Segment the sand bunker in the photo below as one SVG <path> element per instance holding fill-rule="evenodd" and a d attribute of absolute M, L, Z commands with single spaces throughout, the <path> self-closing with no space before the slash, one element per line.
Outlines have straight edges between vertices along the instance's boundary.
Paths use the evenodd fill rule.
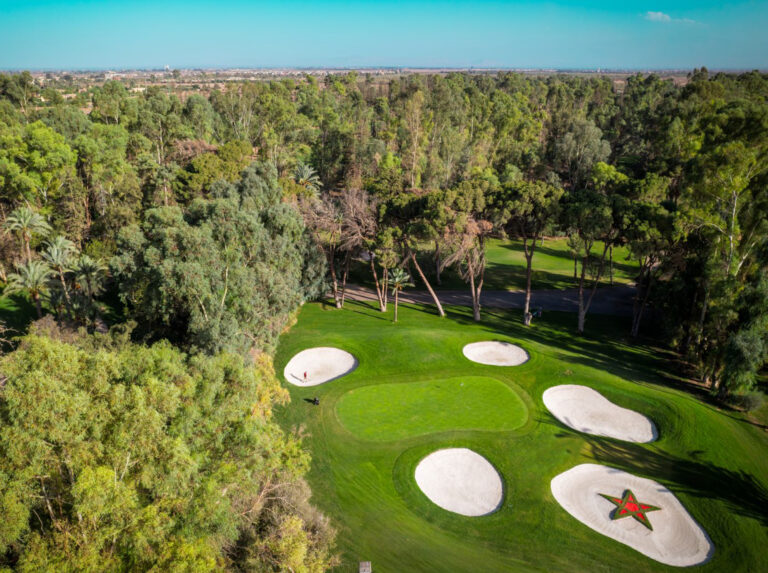
<path fill-rule="evenodd" d="M 285 379 L 292 384 L 299 386 L 315 386 L 341 377 L 355 370 L 359 364 L 352 354 L 340 349 L 331 347 L 317 347 L 304 350 L 295 355 L 288 363 L 284 370 Z"/>
<path fill-rule="evenodd" d="M 655 560 L 668 565 L 681 567 L 697 565 L 708 561 L 714 553 L 714 547 L 706 533 L 689 514 L 673 493 L 659 483 L 612 468 L 593 464 L 581 464 L 555 477 L 551 482 L 551 490 L 554 497 L 567 512 L 592 529 L 622 543 Z M 627 490 L 631 490 L 639 503 L 660 508 L 645 515 L 652 529 L 630 516 L 614 520 L 610 518 L 618 506 L 600 494 L 621 498 Z"/>
<path fill-rule="evenodd" d="M 514 366 L 519 365 L 529 360 L 529 356 L 527 352 L 520 347 L 510 343 L 497 341 L 485 341 L 468 344 L 463 348 L 463 354 L 470 360 L 481 364 L 501 366 Z"/>
<path fill-rule="evenodd" d="M 450 448 L 436 451 L 423 458 L 415 469 L 415 479 L 419 487 L 430 500 L 443 509 L 466 516 L 481 516 L 494 512 L 501 504 L 503 493 L 502 480 L 495 468 L 482 456 L 471 450 L 464 448 Z"/>
<path fill-rule="evenodd" d="M 609 437 L 631 442 L 644 443 L 654 441 L 658 436 L 656 428 L 651 420 L 638 412 L 617 406 L 608 400 L 598 392 L 585 386 L 575 385 L 561 385 L 547 389 L 543 394 L 544 404 L 553 415 L 564 424 L 578 431 L 594 435 Z"/>

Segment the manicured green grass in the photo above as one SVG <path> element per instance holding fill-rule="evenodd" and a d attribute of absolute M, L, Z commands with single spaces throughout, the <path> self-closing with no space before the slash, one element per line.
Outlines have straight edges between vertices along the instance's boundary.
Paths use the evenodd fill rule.
<path fill-rule="evenodd" d="M 526 285 L 526 263 L 521 241 L 490 239 L 487 246 L 487 268 L 484 288 L 490 290 L 524 290 Z M 532 289 L 565 289 L 575 287 L 573 258 L 565 238 L 546 238 L 536 249 L 533 260 Z M 432 252 L 424 249 L 419 257 L 424 271 L 428 278 L 436 288 L 444 290 L 462 290 L 468 288 L 455 269 L 447 269 L 441 275 L 441 285 L 435 285 L 436 273 L 432 260 Z M 638 265 L 636 261 L 629 259 L 629 251 L 624 247 L 616 247 L 614 251 L 613 262 L 613 285 L 628 284 L 634 281 L 638 272 Z M 351 282 L 373 287 L 373 283 L 369 266 L 357 262 L 352 269 Z M 600 285 L 607 286 L 611 283 L 608 261 Z M 602 255 L 602 244 L 597 242 L 592 252 L 597 256 Z M 415 288 L 424 290 L 424 286 L 417 278 Z"/>
<path fill-rule="evenodd" d="M 548 485 L 554 476 L 582 462 L 600 463 L 658 481 L 670 488 L 708 533 L 716 548 L 712 561 L 696 569 L 702 571 L 768 571 L 768 434 L 733 411 L 721 410 L 701 396 L 683 390 L 665 360 L 666 351 L 650 346 L 634 346 L 623 338 L 630 325 L 609 317 L 590 317 L 587 336 L 575 337 L 573 315 L 550 312 L 528 330 L 520 324 L 519 313 L 485 312 L 483 323 L 474 323 L 467 309 L 451 308 L 443 320 L 427 308 L 403 305 L 397 325 L 369 305 L 348 302 L 341 311 L 319 304 L 304 305 L 296 325 L 281 338 L 275 365 L 278 373 L 296 352 L 317 345 L 337 346 L 353 353 L 361 364 L 352 374 L 323 385 L 305 389 L 287 384 L 293 401 L 277 412 L 285 429 L 302 428 L 313 460 L 309 477 L 314 504 L 329 516 L 338 529 L 338 548 L 344 562 L 339 571 L 356 571 L 359 560 L 371 560 L 375 572 L 608 571 L 650 571 L 673 570 L 599 534 L 574 519 L 554 501 Z M 386 441 L 384 421 L 379 429 L 365 426 L 366 395 L 368 413 L 379 422 L 386 413 L 384 402 L 396 403 L 408 388 L 478 378 L 497 380 L 519 396 L 529 414 L 521 426 L 487 430 L 483 416 L 467 415 L 450 428 L 436 422 L 432 413 L 422 421 L 392 410 L 390 416 L 403 419 L 406 430 L 387 425 L 396 436 Z M 463 517 L 438 508 L 417 487 L 413 477 L 416 464 L 428 453 L 444 447 L 469 447 L 489 459 L 504 479 L 504 500 L 497 513 L 477 518 Z M 584 384 L 596 389 L 614 403 L 650 415 L 659 429 L 660 439 L 652 444 L 632 444 L 580 434 L 558 423 L 545 409 L 540 396 L 547 387 L 563 383 Z M 470 363 L 460 352 L 464 344 L 482 340 L 504 340 L 524 346 L 532 358 L 522 366 L 507 368 Z M 356 422 L 347 418 L 345 401 L 355 399 Z M 357 396 L 351 393 L 385 385 L 384 398 L 377 391 Z M 510 408 L 511 427 L 522 421 L 519 412 Z M 303 401 L 319 395 L 319 407 Z M 447 408 L 454 408 L 457 398 L 447 399 Z"/>
<path fill-rule="evenodd" d="M 387 384 L 359 387 L 345 394 L 338 400 L 337 413 L 342 426 L 361 439 L 377 441 L 391 441 L 436 432 L 458 430 L 512 430 L 523 425 L 527 418 L 527 410 L 522 400 L 509 386 L 495 379 L 473 376 L 421 382 Z"/>

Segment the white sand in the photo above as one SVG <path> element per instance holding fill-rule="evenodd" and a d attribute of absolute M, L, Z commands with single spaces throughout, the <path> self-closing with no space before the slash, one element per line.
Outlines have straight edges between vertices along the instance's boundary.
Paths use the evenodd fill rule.
<path fill-rule="evenodd" d="M 463 354 L 470 360 L 481 364 L 501 366 L 514 366 L 522 364 L 529 360 L 529 356 L 527 352 L 520 347 L 510 343 L 497 341 L 485 341 L 468 344 L 463 348 Z"/>
<path fill-rule="evenodd" d="M 655 440 L 658 436 L 656 428 L 652 421 L 640 413 L 615 405 L 598 392 L 586 386 L 574 385 L 561 385 L 547 389 L 543 394 L 544 404 L 553 415 L 564 424 L 578 431 L 595 435 L 609 437 L 631 442 L 647 443 Z"/>
<path fill-rule="evenodd" d="M 464 448 L 450 448 L 435 451 L 421 460 L 415 470 L 415 479 L 419 487 L 430 500 L 443 509 L 466 516 L 481 516 L 494 512 L 501 504 L 503 493 L 502 480 L 495 468 L 482 456 L 471 450 Z"/>
<path fill-rule="evenodd" d="M 340 349 L 331 347 L 317 347 L 304 350 L 295 355 L 288 363 L 284 370 L 285 379 L 292 384 L 299 386 L 312 386 L 319 385 L 346 375 L 356 369 L 358 365 L 357 359 L 350 353 Z M 307 375 L 306 382 L 304 376 L 305 371 Z"/>
<path fill-rule="evenodd" d="M 602 465 L 581 464 L 555 477 L 551 482 L 551 490 L 554 497 L 567 512 L 592 529 L 622 543 L 655 560 L 668 565 L 681 567 L 697 565 L 708 561 L 714 553 L 714 546 L 706 533 L 690 515 L 672 492 L 657 482 Z M 648 529 L 632 517 L 612 520 L 610 516 L 616 506 L 598 494 L 621 497 L 627 488 L 634 493 L 638 502 L 660 507 L 658 511 L 648 512 L 647 517 L 654 530 Z"/>

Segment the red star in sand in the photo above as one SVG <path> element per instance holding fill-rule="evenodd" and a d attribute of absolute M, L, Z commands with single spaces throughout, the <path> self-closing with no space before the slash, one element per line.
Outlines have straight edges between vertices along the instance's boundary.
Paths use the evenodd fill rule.
<path fill-rule="evenodd" d="M 648 512 L 660 510 L 662 508 L 638 502 L 636 496 L 629 489 L 625 490 L 622 498 L 618 498 L 604 494 L 598 494 L 618 506 L 611 512 L 611 519 L 615 520 L 626 517 L 632 517 L 645 526 L 650 530 L 654 530 L 646 515 Z"/>

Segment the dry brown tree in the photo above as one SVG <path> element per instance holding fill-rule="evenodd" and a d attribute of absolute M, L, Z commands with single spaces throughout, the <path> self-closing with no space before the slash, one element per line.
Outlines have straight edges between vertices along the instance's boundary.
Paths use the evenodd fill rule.
<path fill-rule="evenodd" d="M 380 309 L 383 313 L 387 307 L 387 289 L 389 280 L 388 271 L 392 264 L 388 264 L 387 258 L 384 253 L 377 248 L 379 231 L 378 212 L 378 200 L 363 189 L 350 189 L 343 192 L 340 198 L 343 216 L 343 240 L 342 247 L 348 254 L 344 262 L 348 262 L 350 254 L 358 254 L 369 263 L 376 289 Z M 382 263 L 383 275 L 380 282 L 376 267 L 377 258 Z M 342 287 L 343 292 L 345 285 L 345 280 Z"/>
<path fill-rule="evenodd" d="M 457 223 L 449 227 L 445 239 L 451 250 L 450 254 L 442 260 L 443 268 L 456 264 L 463 279 L 470 285 L 473 307 L 473 316 L 475 321 L 480 321 L 480 300 L 484 279 L 486 264 L 486 240 L 493 229 L 492 222 L 482 219 L 478 220 L 470 216 L 465 219 L 459 219 Z"/>

